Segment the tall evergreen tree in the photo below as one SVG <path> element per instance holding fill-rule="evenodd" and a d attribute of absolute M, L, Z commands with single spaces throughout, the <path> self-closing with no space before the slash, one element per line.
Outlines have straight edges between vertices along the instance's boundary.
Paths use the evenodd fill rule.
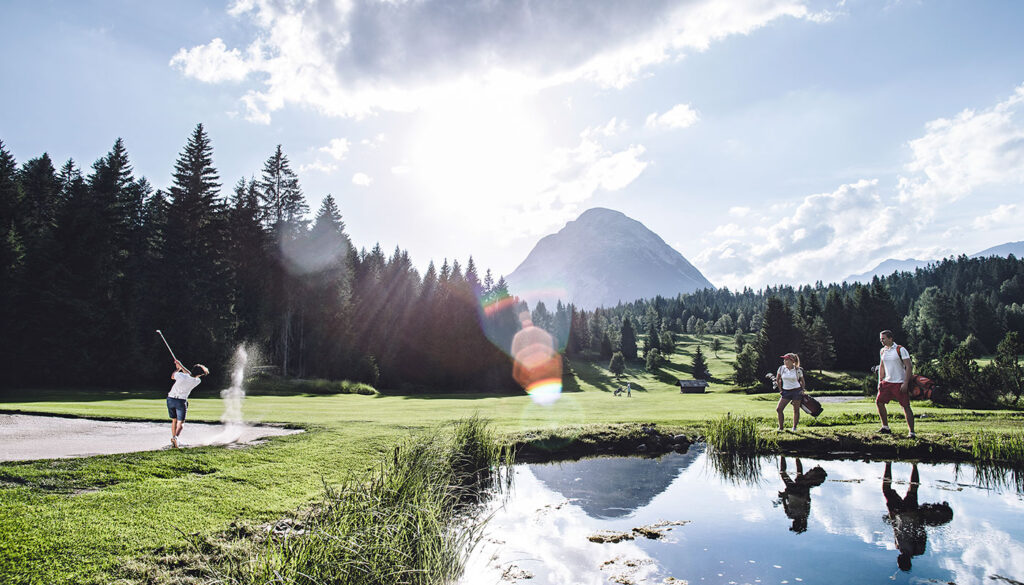
<path fill-rule="evenodd" d="M 21 199 L 16 178 L 16 161 L 0 140 L 0 347 L 11 348 L 14 340 L 13 319 L 14 301 L 16 293 L 16 283 L 24 254 L 24 250 L 21 235 L 17 230 L 16 219 L 20 213 Z M 13 356 L 6 351 L 0 351 L 0 367 L 7 371 L 14 367 Z"/>
<path fill-rule="evenodd" d="M 710 374 L 706 360 L 704 356 L 700 345 L 698 345 L 695 352 L 691 365 L 692 373 L 694 379 L 699 379 L 706 380 L 710 379 Z"/>
<path fill-rule="evenodd" d="M 626 360 L 637 360 L 637 350 L 636 335 L 630 318 L 627 315 L 623 320 L 620 332 L 620 351 Z"/>
<path fill-rule="evenodd" d="M 763 323 L 757 339 L 759 353 L 761 357 L 758 369 L 763 372 L 773 372 L 779 356 L 789 352 L 800 353 L 799 340 L 800 336 L 793 322 L 792 315 L 788 307 L 777 297 L 772 296 L 767 299 Z"/>
<path fill-rule="evenodd" d="M 283 152 L 281 145 L 277 145 L 275 151 L 265 162 L 259 186 L 261 219 L 267 228 L 279 231 L 282 223 L 298 224 L 303 222 L 309 210 L 299 183 L 297 176 L 291 168 L 289 160 Z"/>
<path fill-rule="evenodd" d="M 190 347 L 190 355 L 198 355 L 216 364 L 226 364 L 233 350 L 231 343 L 234 339 L 229 267 L 226 257 L 226 203 L 219 197 L 220 182 L 212 161 L 212 144 L 202 124 L 197 124 L 175 164 L 169 196 L 162 263 L 169 282 L 173 282 L 173 293 L 162 296 L 164 331 L 173 333 L 180 346 Z"/>
<path fill-rule="evenodd" d="M 272 268 L 272 259 L 269 254 L 270 240 L 260 221 L 259 193 L 256 181 L 243 179 L 238 180 L 229 202 L 226 225 L 228 244 L 226 258 L 233 286 L 235 330 L 239 340 L 268 344 L 270 331 L 267 325 L 270 310 L 269 303 L 268 271 Z"/>

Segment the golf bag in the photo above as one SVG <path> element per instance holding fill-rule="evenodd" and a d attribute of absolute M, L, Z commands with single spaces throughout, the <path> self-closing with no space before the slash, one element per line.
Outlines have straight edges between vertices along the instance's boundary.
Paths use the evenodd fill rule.
<path fill-rule="evenodd" d="M 800 407 L 803 411 L 812 416 L 817 417 L 823 410 L 821 403 L 810 395 L 804 394 L 801 401 Z"/>
<path fill-rule="evenodd" d="M 935 382 L 929 378 L 919 375 L 913 377 L 909 386 L 909 394 L 911 399 L 918 400 L 929 400 L 933 398 L 933 395 L 937 394 L 939 390 Z"/>

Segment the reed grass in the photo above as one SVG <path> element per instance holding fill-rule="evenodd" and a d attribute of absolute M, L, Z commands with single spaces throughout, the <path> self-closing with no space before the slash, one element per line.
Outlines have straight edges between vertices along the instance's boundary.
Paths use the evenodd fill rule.
<path fill-rule="evenodd" d="M 246 563 L 234 563 L 219 575 L 220 581 L 239 585 L 260 584 L 314 585 L 341 584 L 425 584 L 450 582 L 461 574 L 464 561 L 476 540 L 483 521 L 473 511 L 497 478 L 511 476 L 502 470 L 512 461 L 512 453 L 497 440 L 484 421 L 474 418 L 456 422 L 448 428 L 403 442 L 381 460 L 374 469 L 335 488 L 325 485 L 325 496 L 301 522 L 301 533 L 270 537 L 259 552 Z"/>
<path fill-rule="evenodd" d="M 971 452 L 975 460 L 986 462 L 997 462 L 1024 463 L 1024 431 L 1020 431 L 998 434 L 981 431 L 975 433 L 971 438 Z"/>
<path fill-rule="evenodd" d="M 706 442 L 718 451 L 727 452 L 757 453 L 767 451 L 775 441 L 766 437 L 758 431 L 758 418 L 743 416 L 731 416 L 728 412 L 725 416 L 712 419 L 705 425 L 704 434 Z"/>

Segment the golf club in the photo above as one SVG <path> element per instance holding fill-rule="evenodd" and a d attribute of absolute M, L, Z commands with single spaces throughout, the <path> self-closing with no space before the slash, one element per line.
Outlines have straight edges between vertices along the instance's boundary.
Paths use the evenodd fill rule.
<path fill-rule="evenodd" d="M 169 345 L 162 333 L 161 330 L 157 329 L 156 332 L 161 338 L 172 356 L 172 357 L 176 362 L 178 361 L 172 350 Z"/>

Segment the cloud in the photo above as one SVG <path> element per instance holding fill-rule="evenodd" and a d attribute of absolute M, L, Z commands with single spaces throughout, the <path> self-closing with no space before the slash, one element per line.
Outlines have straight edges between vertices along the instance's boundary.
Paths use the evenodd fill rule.
<path fill-rule="evenodd" d="M 972 226 L 976 229 L 981 230 L 989 230 L 996 227 L 1009 226 L 1017 226 L 1024 225 L 1024 208 L 1020 208 L 1015 204 L 1004 204 L 999 206 L 986 215 L 976 217 L 972 222 Z"/>
<path fill-rule="evenodd" d="M 1024 183 L 1024 120 L 1015 117 L 1024 107 L 1024 85 L 1018 86 L 1012 96 L 990 108 L 979 111 L 966 109 L 951 119 L 941 118 L 927 123 L 925 135 L 907 143 L 914 158 L 904 166 L 909 175 L 899 177 L 900 196 L 903 201 L 916 201 L 929 207 L 958 200 L 987 185 Z"/>
<path fill-rule="evenodd" d="M 309 171 L 317 172 L 330 173 L 338 169 L 336 165 L 329 163 L 323 163 L 320 159 L 316 159 L 314 162 L 301 165 L 299 169 L 300 172 L 311 172 Z"/>
<path fill-rule="evenodd" d="M 651 113 L 646 120 L 646 127 L 653 128 L 680 129 L 689 127 L 696 123 L 699 119 L 699 114 L 687 104 L 679 104 L 663 114 Z"/>
<path fill-rule="evenodd" d="M 859 269 L 865 258 L 896 251 L 907 244 L 910 232 L 905 228 L 895 201 L 887 202 L 879 195 L 878 180 L 861 180 L 855 183 L 842 185 L 833 192 L 810 195 L 783 209 L 780 215 L 747 218 L 751 223 L 739 225 L 735 222 L 716 227 L 712 235 L 724 240 L 703 250 L 695 259 L 709 280 L 731 287 L 769 283 L 805 283 L 822 278 L 840 278 Z"/>
<path fill-rule="evenodd" d="M 609 150 L 596 138 L 602 134 L 590 127 L 582 132 L 579 144 L 572 148 L 556 149 L 549 157 L 552 163 L 548 171 L 548 185 L 535 194 L 534 201 L 538 206 L 556 207 L 561 206 L 571 209 L 573 215 L 578 209 L 577 205 L 589 199 L 599 190 L 610 191 L 621 190 L 637 179 L 650 163 L 641 159 L 647 149 L 642 145 L 631 145 L 623 150 L 615 152 Z"/>
<path fill-rule="evenodd" d="M 228 49 L 220 39 L 176 53 L 171 62 L 187 76 L 206 82 L 237 81 L 253 73 L 255 87 L 241 97 L 251 121 L 266 122 L 271 113 L 289 104 L 312 106 L 327 115 L 360 118 L 382 111 L 410 111 L 461 92 L 487 86 L 530 96 L 545 88 L 586 81 L 605 87 L 623 87 L 646 75 L 649 68 L 707 48 L 715 41 L 734 35 L 746 35 L 781 18 L 818 19 L 805 5 L 808 0 L 697 0 L 650 0 L 638 11 L 633 4 L 607 0 L 580 2 L 476 1 L 406 2 L 311 0 L 302 3 L 282 0 L 239 0 L 227 11 L 231 16 L 252 21 L 257 36 L 244 51 Z"/>
<path fill-rule="evenodd" d="M 1024 184 L 1024 123 L 1014 117 L 1024 106 L 1024 85 L 1019 86 L 1012 96 L 983 111 L 965 110 L 952 119 L 941 118 L 928 123 L 924 136 L 908 142 L 912 157 L 904 167 L 908 174 L 897 177 L 892 192 L 880 192 L 878 178 L 840 186 L 835 192 L 805 196 L 800 202 L 752 211 L 733 207 L 729 212 L 731 222 L 715 227 L 704 240 L 711 242 L 695 259 L 709 280 L 731 287 L 775 283 L 803 284 L 819 279 L 840 279 L 888 258 L 935 257 L 949 251 L 941 245 L 954 235 L 963 233 L 962 226 L 947 227 L 937 243 L 934 236 L 923 237 L 934 225 L 937 214 L 952 203 L 971 196 L 984 187 Z M 981 231 L 1024 224 L 1024 210 L 1014 204 L 1004 204 L 963 223 Z"/>
<path fill-rule="evenodd" d="M 352 183 L 359 186 L 367 187 L 373 183 L 373 179 L 365 173 L 359 172 L 353 175 L 352 179 Z"/>
<path fill-rule="evenodd" d="M 238 49 L 228 51 L 222 39 L 214 38 L 210 43 L 187 49 L 181 48 L 171 59 L 169 65 L 178 68 L 184 75 L 209 83 L 215 83 L 227 81 L 241 81 L 252 71 L 258 69 L 261 60 L 259 42 L 251 45 L 249 55 L 244 57 Z"/>
<path fill-rule="evenodd" d="M 335 160 L 340 161 L 344 160 L 346 157 L 350 147 L 350 143 L 347 139 L 341 138 L 335 138 L 330 141 L 328 145 L 320 148 L 319 150 L 332 156 Z"/>
<path fill-rule="evenodd" d="M 393 166 L 390 170 L 392 174 L 397 175 L 405 175 L 412 172 L 412 168 L 407 165 L 399 165 Z"/>

